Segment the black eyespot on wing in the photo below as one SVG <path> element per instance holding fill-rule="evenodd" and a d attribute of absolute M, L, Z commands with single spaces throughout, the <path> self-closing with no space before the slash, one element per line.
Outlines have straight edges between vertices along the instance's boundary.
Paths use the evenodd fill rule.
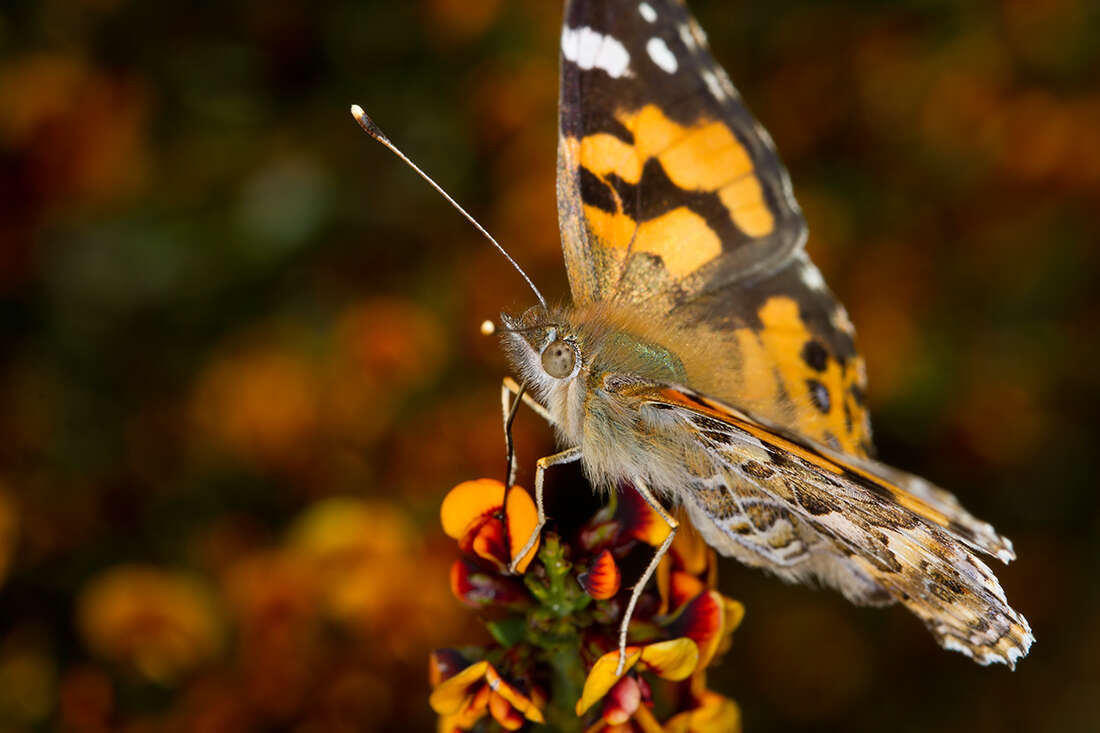
<path fill-rule="evenodd" d="M 829 392 L 825 385 L 814 379 L 807 379 L 806 384 L 812 401 L 816 408 L 826 415 L 831 409 L 831 401 Z"/>
<path fill-rule="evenodd" d="M 828 357 L 828 353 L 823 345 L 819 342 L 815 340 L 809 340 L 805 344 L 801 353 L 802 358 L 807 365 L 818 372 L 823 372 L 827 365 Z"/>

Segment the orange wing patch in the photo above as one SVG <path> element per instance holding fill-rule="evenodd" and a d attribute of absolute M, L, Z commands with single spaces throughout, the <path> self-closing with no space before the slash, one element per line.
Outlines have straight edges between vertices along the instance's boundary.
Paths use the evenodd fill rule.
<path fill-rule="evenodd" d="M 744 177 L 718 189 L 719 198 L 730 212 L 736 225 L 747 234 L 754 237 L 766 236 L 773 231 L 775 224 L 774 217 L 765 202 L 761 185 L 755 177 Z"/>
<path fill-rule="evenodd" d="M 732 180 L 739 179 L 752 172 L 752 163 L 746 151 L 734 138 L 730 130 L 721 122 L 711 122 L 682 131 L 680 138 L 657 156 L 671 179 L 676 185 L 686 190 L 719 190 Z"/>
<path fill-rule="evenodd" d="M 612 262 L 623 264 L 628 251 L 658 255 L 671 276 L 682 279 L 723 255 L 722 238 L 699 212 L 685 205 L 651 216 L 630 208 L 638 200 L 622 201 L 624 186 L 639 186 L 648 161 L 657 161 L 671 185 L 687 196 L 696 193 L 715 194 L 738 230 L 751 237 L 764 237 L 773 231 L 776 221 L 768 208 L 749 153 L 724 122 L 705 119 L 691 125 L 683 125 L 668 118 L 656 104 L 646 105 L 636 112 L 618 112 L 615 117 L 633 137 L 632 143 L 608 132 L 596 132 L 581 139 L 565 137 L 566 157 L 574 160 L 606 186 L 604 200 L 583 202 L 583 211 L 589 227 Z M 608 199 L 614 200 L 614 210 L 610 212 Z"/>
<path fill-rule="evenodd" d="M 798 414 L 793 424 L 807 436 L 845 452 L 860 455 L 864 453 L 862 445 L 870 436 L 865 434 L 864 408 L 855 402 L 851 392 L 852 386 L 858 384 L 860 371 L 858 355 L 844 365 L 822 352 L 819 361 L 810 356 L 815 340 L 800 316 L 798 304 L 791 298 L 775 296 L 768 299 L 757 312 L 763 327 L 757 334 L 748 329 L 738 329 L 737 336 L 743 348 L 750 347 L 749 355 L 762 349 L 767 355 L 765 359 L 754 363 L 774 363 L 780 384 L 776 385 L 788 395 Z M 758 339 L 758 347 L 751 343 Z"/>
<path fill-rule="evenodd" d="M 634 184 L 639 182 L 642 169 L 642 162 L 635 148 L 617 137 L 608 133 L 596 133 L 583 138 L 579 144 L 579 159 L 581 164 L 590 171 L 606 181 L 608 174 L 614 174 L 624 181 Z M 569 138 L 567 142 L 576 143 L 576 138 Z"/>
<path fill-rule="evenodd" d="M 679 207 L 655 219 L 639 225 L 633 249 L 660 256 L 670 274 L 677 279 L 688 276 L 699 268 L 721 255 L 722 247 L 718 237 L 702 217 L 685 207 Z"/>
<path fill-rule="evenodd" d="M 628 248 L 635 252 L 644 252 L 659 256 L 670 274 L 677 279 L 685 277 L 722 254 L 721 241 L 702 217 L 685 207 L 680 207 L 640 225 L 627 214 L 606 212 L 594 206 L 585 205 L 584 210 L 591 230 L 603 243 L 624 243 L 609 254 L 620 263 L 625 259 Z"/>

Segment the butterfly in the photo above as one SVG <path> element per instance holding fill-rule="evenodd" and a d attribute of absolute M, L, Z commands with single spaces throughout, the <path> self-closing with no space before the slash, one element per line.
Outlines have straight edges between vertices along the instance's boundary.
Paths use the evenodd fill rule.
<path fill-rule="evenodd" d="M 1013 667 L 1034 641 L 1028 622 L 1009 605 L 998 581 L 979 553 L 1007 562 L 1015 558 L 1011 542 L 965 510 L 953 495 L 920 478 L 873 460 L 864 363 L 855 346 L 853 325 L 803 248 L 808 230 L 775 146 L 709 52 L 703 30 L 678 0 L 571 0 L 566 2 L 562 32 L 557 192 L 561 239 L 573 303 L 565 307 L 536 306 L 517 316 L 503 315 L 502 343 L 523 385 L 506 379 L 503 402 L 517 394 L 553 425 L 562 451 L 538 460 L 534 491 L 543 527 L 543 474 L 553 466 L 579 461 L 592 485 L 609 491 L 626 484 L 633 486 L 672 529 L 632 592 L 618 639 L 623 650 L 634 605 L 670 543 L 679 523 L 667 507 L 675 506 L 716 551 L 790 581 L 834 587 L 855 604 L 902 604 L 922 620 L 940 644 L 985 664 L 1000 662 Z"/>

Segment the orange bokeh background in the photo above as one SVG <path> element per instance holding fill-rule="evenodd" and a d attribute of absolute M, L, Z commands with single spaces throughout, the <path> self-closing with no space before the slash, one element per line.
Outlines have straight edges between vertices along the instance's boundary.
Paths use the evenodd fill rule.
<path fill-rule="evenodd" d="M 355 101 L 501 240 L 552 298 L 567 297 L 553 200 L 559 7 L 544 0 L 433 0 L 262 4 L 43 0 L 0 10 L 0 730 L 175 731 L 431 729 L 426 661 L 431 648 L 483 640 L 477 621 L 449 595 L 447 573 L 456 551 L 437 523 L 441 497 L 460 480 L 503 474 L 498 387 L 507 366 L 480 322 L 533 300 L 511 268 L 425 184 L 360 132 L 346 110 Z M 808 249 L 851 314 L 868 362 L 877 442 L 883 459 L 955 489 L 965 504 L 1014 539 L 1020 560 L 998 572 L 1013 604 L 1030 619 L 1039 642 L 1015 672 L 982 668 L 940 649 L 904 611 L 855 609 L 834 594 L 791 587 L 726 561 L 721 588 L 748 608 L 732 649 L 708 683 L 741 704 L 747 731 L 1096 730 L 1100 722 L 1097 458 L 1100 199 L 1100 17 L 1086 0 L 1008 0 L 986 3 L 690 2 L 734 82 L 776 141 L 812 228 Z M 515 423 L 524 483 L 553 436 L 526 411 Z"/>

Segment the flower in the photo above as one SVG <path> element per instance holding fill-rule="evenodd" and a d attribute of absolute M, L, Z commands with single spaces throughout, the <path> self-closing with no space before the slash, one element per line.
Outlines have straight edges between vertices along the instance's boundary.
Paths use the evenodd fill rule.
<path fill-rule="evenodd" d="M 299 459 L 318 427 L 318 387 L 309 362 L 288 349 L 254 349 L 217 359 L 203 371 L 196 384 L 192 403 L 192 413 L 203 439 L 248 462 L 265 467 L 282 466 Z"/>
<path fill-rule="evenodd" d="M 628 628 L 628 643 L 620 670 L 619 626 L 632 589 L 623 587 L 623 576 L 638 575 L 671 530 L 631 487 L 625 486 L 602 507 L 586 485 L 584 493 L 546 492 L 548 523 L 530 551 L 517 558 L 537 524 L 537 511 L 526 491 L 488 478 L 460 483 L 445 497 L 440 514 L 445 533 L 457 541 L 463 555 L 454 562 L 451 575 L 452 593 L 465 604 L 479 609 L 494 642 L 480 647 L 436 650 L 431 659 L 432 707 L 440 716 L 440 731 L 469 730 L 487 714 L 509 731 L 544 716 L 560 730 L 713 732 L 739 729 L 740 712 L 734 702 L 706 688 L 705 670 L 724 649 L 744 614 L 743 605 L 717 592 L 716 555 L 685 520 L 656 572 L 656 583 L 641 593 Z M 508 568 L 517 557 L 515 576 Z"/>
<path fill-rule="evenodd" d="M 712 691 L 703 691 L 698 698 L 697 706 L 689 710 L 676 714 L 666 722 L 663 733 L 738 733 L 741 729 L 741 720 L 740 709 L 734 701 Z"/>
<path fill-rule="evenodd" d="M 606 600 L 615 596 L 621 585 L 621 572 L 614 560 L 613 554 L 605 548 L 596 558 L 590 570 L 579 575 L 578 580 L 587 593 L 597 600 Z"/>
<path fill-rule="evenodd" d="M 687 525 L 682 525 L 658 571 L 658 586 L 662 599 L 662 608 L 673 607 L 671 629 L 693 640 L 699 645 L 701 666 L 706 667 L 718 652 L 727 647 L 732 633 L 740 624 L 745 612 L 744 605 L 715 591 L 717 563 L 716 553 L 706 545 L 701 536 Z"/>
<path fill-rule="evenodd" d="M 210 591 L 202 584 L 188 575 L 145 566 L 119 566 L 109 570 L 91 581 L 82 592 L 79 603 L 80 627 L 87 645 L 104 658 L 130 665 L 148 679 L 159 682 L 168 682 L 214 657 L 222 647 L 223 635 L 222 620 Z"/>
<path fill-rule="evenodd" d="M 586 679 L 583 692 L 575 707 L 578 716 L 583 715 L 591 706 L 619 684 L 636 666 L 650 670 L 662 678 L 675 681 L 686 679 L 697 667 L 699 662 L 699 649 L 691 639 L 681 637 L 670 641 L 659 642 L 639 647 L 627 647 L 625 651 L 625 662 L 621 671 L 616 671 L 619 664 L 619 650 L 609 652 L 600 657 L 592 667 Z M 624 719 L 606 721 L 610 723 L 623 723 Z M 634 710 L 630 710 L 628 715 L 633 715 Z"/>
<path fill-rule="evenodd" d="M 537 524 L 537 513 L 533 502 L 525 490 L 517 486 L 509 488 L 506 499 L 503 483 L 488 479 L 464 482 L 455 487 L 446 497 L 441 508 L 441 519 L 445 533 L 455 539 L 459 539 L 463 550 L 470 552 L 494 565 L 499 570 L 507 569 L 519 551 L 533 532 Z M 538 540 L 516 565 L 521 574 L 534 558 L 538 548 Z"/>
<path fill-rule="evenodd" d="M 381 625 L 387 620 L 387 608 L 408 594 L 408 578 L 414 574 L 419 553 L 415 541 L 415 534 L 407 517 L 395 507 L 383 501 L 366 501 L 352 497 L 343 496 L 327 498 L 312 505 L 295 520 L 288 534 L 287 548 L 293 556 L 303 561 L 320 590 L 325 611 L 334 619 L 350 626 L 374 620 Z"/>
<path fill-rule="evenodd" d="M 545 721 L 534 699 L 515 685 L 506 682 L 492 665 L 484 660 L 469 665 L 457 652 L 450 650 L 438 650 L 432 654 L 430 665 L 433 689 L 429 702 L 435 712 L 442 716 L 440 731 L 468 730 L 488 712 L 504 729 L 514 730 L 522 726 L 526 719 L 540 724 Z"/>

